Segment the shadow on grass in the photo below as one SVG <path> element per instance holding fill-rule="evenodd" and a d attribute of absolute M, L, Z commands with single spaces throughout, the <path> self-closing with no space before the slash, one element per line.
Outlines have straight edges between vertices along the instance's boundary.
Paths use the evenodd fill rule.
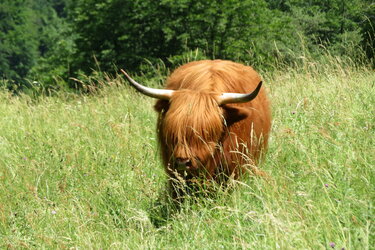
<path fill-rule="evenodd" d="M 163 227 L 163 226 L 167 225 L 167 223 L 173 219 L 174 215 L 180 211 L 180 205 L 175 202 L 169 197 L 160 197 L 160 198 L 152 203 L 149 210 L 149 217 L 152 224 L 157 228 Z"/>
<path fill-rule="evenodd" d="M 178 183 L 174 187 L 174 192 L 168 193 L 164 191 L 160 194 L 158 199 L 151 204 L 149 211 L 149 216 L 150 220 L 155 227 L 158 228 L 162 227 L 168 224 L 168 222 L 172 221 L 175 216 L 182 211 L 187 212 L 190 210 L 202 207 L 209 207 L 215 205 L 220 198 L 221 197 L 229 195 L 233 190 L 233 186 L 229 185 L 220 185 L 213 181 L 208 182 L 197 182 L 193 184 L 191 182 L 189 185 Z"/>

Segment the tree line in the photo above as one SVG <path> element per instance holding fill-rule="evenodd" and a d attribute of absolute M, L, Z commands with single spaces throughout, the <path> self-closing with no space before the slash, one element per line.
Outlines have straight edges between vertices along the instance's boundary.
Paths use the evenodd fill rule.
<path fill-rule="evenodd" d="M 307 54 L 314 58 L 319 58 L 323 51 L 339 56 L 346 56 L 356 60 L 362 60 L 364 56 L 373 63 L 375 42 L 375 5 L 372 0 L 213 0 L 158 0 L 1 0 L 0 5 L 0 78 L 1 84 L 13 89 L 30 85 L 34 81 L 45 86 L 52 86 L 63 83 L 71 87 L 76 85 L 68 79 L 85 74 L 90 75 L 95 70 L 111 73 L 116 72 L 119 66 L 135 71 L 141 70 L 148 64 L 156 64 L 161 62 L 168 67 L 172 68 L 183 62 L 187 54 L 196 51 L 196 58 L 217 58 L 234 60 L 265 68 L 270 67 L 279 61 L 290 66 Z"/>

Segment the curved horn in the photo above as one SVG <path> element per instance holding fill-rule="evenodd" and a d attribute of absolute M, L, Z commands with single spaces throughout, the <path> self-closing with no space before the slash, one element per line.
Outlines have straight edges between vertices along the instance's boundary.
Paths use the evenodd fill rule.
<path fill-rule="evenodd" d="M 260 82 L 254 91 L 248 94 L 234 93 L 223 93 L 219 98 L 219 102 L 218 100 L 219 105 L 222 105 L 232 103 L 243 103 L 248 102 L 254 99 L 258 94 L 260 90 L 262 85 L 262 81 L 260 81 Z"/>
<path fill-rule="evenodd" d="M 121 69 L 121 71 L 125 76 L 127 79 L 131 84 L 131 86 L 135 88 L 135 89 L 143 94 L 148 96 L 151 97 L 164 100 L 170 100 L 174 92 L 173 90 L 161 89 L 156 89 L 147 87 L 140 84 L 130 77 L 125 71 Z"/>

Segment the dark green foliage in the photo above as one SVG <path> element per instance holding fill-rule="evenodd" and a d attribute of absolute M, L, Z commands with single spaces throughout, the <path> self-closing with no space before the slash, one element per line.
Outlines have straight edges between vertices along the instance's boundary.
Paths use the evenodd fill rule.
<path fill-rule="evenodd" d="M 208 58 L 221 58 L 244 61 L 251 63 L 271 62 L 275 49 L 275 41 L 282 48 L 286 47 L 291 44 L 296 45 L 299 41 L 292 36 L 292 32 L 290 18 L 282 15 L 280 11 L 268 9 L 267 3 L 263 0 L 251 1 L 234 0 L 230 1 L 191 1 L 172 1 L 168 0 L 158 1 L 128 1 L 112 0 L 104 3 L 98 0 L 76 1 L 72 6 L 75 32 L 78 36 L 75 41 L 77 47 L 76 62 L 79 69 L 88 72 L 95 66 L 94 56 L 100 64 L 100 70 L 112 70 L 114 65 L 135 69 L 146 59 L 152 61 L 159 58 L 167 62 L 167 58 L 177 55 L 181 55 L 190 50 L 202 49 Z"/>
<path fill-rule="evenodd" d="M 292 65 L 300 63 L 302 58 L 310 57 L 317 59 L 324 53 L 329 53 L 335 56 L 346 57 L 358 62 L 374 62 L 374 39 L 375 5 L 369 0 L 313 0 L 309 1 L 293 0 L 215 0 L 211 1 L 197 0 L 182 0 L 178 1 L 166 0 L 157 1 L 149 0 L 103 0 L 3 0 L 0 4 L 0 76 L 8 86 L 27 85 L 35 80 L 43 87 L 59 87 L 67 85 L 70 77 L 80 78 L 81 73 L 89 74 L 93 71 L 116 73 L 119 67 L 134 71 L 147 71 L 147 65 L 162 65 L 167 68 L 173 68 L 189 60 L 207 58 L 213 59 L 218 58 L 239 61 L 264 69 L 271 69 L 280 65 Z M 76 85 L 69 82 L 70 87 Z"/>
<path fill-rule="evenodd" d="M 151 59 L 161 57 L 159 46 L 164 43 L 160 34 L 160 27 L 161 17 L 156 13 L 149 17 L 148 14 L 154 13 L 157 6 L 157 1 L 128 1 L 112 0 L 104 2 L 97 0 L 86 0 L 84 1 L 76 1 L 71 6 L 74 31 L 77 35 L 75 39 L 75 43 L 77 50 L 75 57 L 75 70 L 80 69 L 87 73 L 92 69 L 98 67 L 97 62 L 101 63 L 100 64 L 99 70 L 108 70 L 113 68 L 114 64 L 120 64 L 124 66 L 133 68 L 138 65 L 145 59 Z"/>
<path fill-rule="evenodd" d="M 362 44 L 363 48 L 364 48 L 368 58 L 373 58 L 373 67 L 375 67 L 375 59 L 374 61 L 375 55 L 375 3 L 371 0 L 365 0 L 364 3 L 363 14 L 360 19 L 361 24 L 361 32 L 363 37 Z"/>
<path fill-rule="evenodd" d="M 0 3 L 0 76 L 6 84 L 8 88 L 14 89 L 20 87 L 33 87 L 33 81 L 37 80 L 37 85 L 49 85 L 57 83 L 53 79 L 58 76 L 63 77 L 68 77 L 69 66 L 65 57 L 72 53 L 71 35 L 63 37 L 60 36 L 67 32 L 67 27 L 62 19 L 57 16 L 54 6 L 63 14 L 63 10 L 61 5 L 64 1 L 34 0 L 5 0 Z"/>
<path fill-rule="evenodd" d="M 21 81 L 27 74 L 29 69 L 34 65 L 38 54 L 38 28 L 35 24 L 36 20 L 31 10 L 31 1 L 27 0 L 5 0 L 0 3 L 0 77 L 17 82 Z"/>
<path fill-rule="evenodd" d="M 73 39 L 74 37 L 69 26 L 64 18 L 60 18 L 58 15 L 64 16 L 65 10 L 62 6 L 64 6 L 64 1 L 60 0 L 49 1 L 47 0 L 37 0 L 41 3 L 35 6 L 35 10 L 40 14 L 40 18 L 38 19 L 39 25 L 39 55 L 37 63 L 29 72 L 28 77 L 39 82 L 38 84 L 48 88 L 52 86 L 59 88 L 66 83 L 62 81 L 59 78 L 68 79 L 72 74 L 71 70 L 72 54 L 74 50 Z M 48 5 L 38 9 L 36 8 L 44 5 L 43 4 Z"/>
<path fill-rule="evenodd" d="M 280 11 L 268 9 L 266 2 L 262 0 L 252 1 L 243 1 L 239 0 L 229 1 L 186 1 L 185 5 L 177 6 L 173 1 L 167 0 L 163 2 L 168 10 L 168 15 L 171 21 L 167 22 L 163 30 L 168 40 L 175 40 L 174 43 L 181 46 L 175 49 L 178 55 L 187 50 L 192 50 L 196 48 L 200 48 L 204 50 L 209 58 L 219 58 L 243 61 L 247 61 L 251 64 L 260 64 L 265 61 L 270 62 L 275 51 L 274 41 L 276 41 L 282 48 L 288 43 L 295 43 L 295 39 L 291 36 L 290 22 L 289 18 L 281 15 Z M 283 36 L 289 38 L 284 40 Z"/>

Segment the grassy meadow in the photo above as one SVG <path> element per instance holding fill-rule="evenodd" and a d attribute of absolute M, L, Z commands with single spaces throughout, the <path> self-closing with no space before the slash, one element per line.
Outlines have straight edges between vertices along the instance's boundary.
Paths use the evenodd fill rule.
<path fill-rule="evenodd" d="M 233 181 L 231 190 L 219 190 L 216 197 L 188 199 L 179 211 L 175 211 L 164 201 L 166 177 L 160 161 L 155 132 L 156 115 L 152 108 L 154 100 L 138 94 L 120 78 L 110 79 L 92 95 L 61 93 L 33 98 L 26 95 L 14 96 L 4 90 L 0 92 L 0 248 L 17 249 L 21 248 L 42 249 L 280 249 L 373 249 L 375 245 L 374 213 L 375 181 L 375 72 L 367 68 L 356 67 L 334 60 L 324 65 L 310 64 L 294 69 L 261 73 L 272 103 L 273 119 L 272 133 L 266 157 L 259 167 L 268 174 L 268 179 L 250 175 L 238 181 Z"/>

